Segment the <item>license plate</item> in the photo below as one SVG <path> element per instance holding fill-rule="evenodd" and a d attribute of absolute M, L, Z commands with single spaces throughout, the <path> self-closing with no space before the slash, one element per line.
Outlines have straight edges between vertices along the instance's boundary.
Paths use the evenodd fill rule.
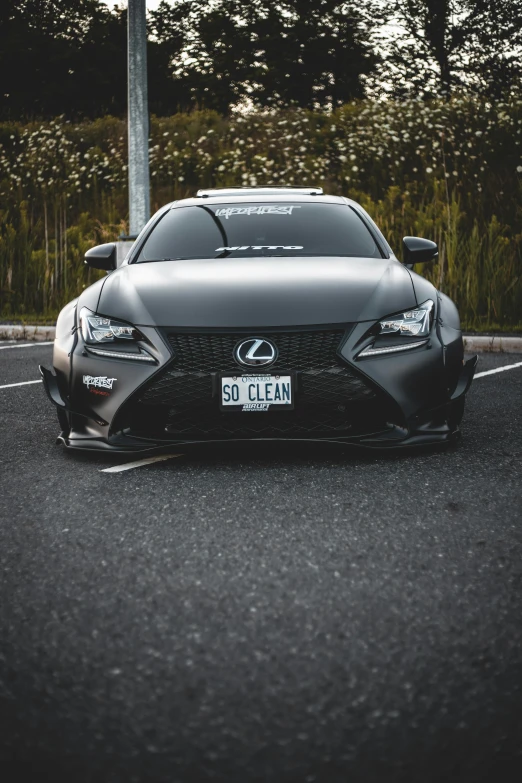
<path fill-rule="evenodd" d="M 293 409 L 293 380 L 291 375 L 263 375 L 244 375 L 221 377 L 221 408 L 227 410 L 239 410 L 247 412 L 260 412 L 277 409 Z"/>

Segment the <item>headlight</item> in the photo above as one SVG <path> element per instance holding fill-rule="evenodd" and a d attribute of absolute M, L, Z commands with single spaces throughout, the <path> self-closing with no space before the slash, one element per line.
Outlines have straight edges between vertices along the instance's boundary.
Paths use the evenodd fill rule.
<path fill-rule="evenodd" d="M 117 320 L 96 314 L 86 308 L 82 308 L 80 315 L 80 326 L 83 339 L 86 345 L 87 350 L 98 355 L 113 358 L 119 358 L 150 362 L 155 362 L 154 358 L 135 343 L 145 339 L 136 327 Z M 114 346 L 115 350 L 113 348 L 105 350 L 93 346 L 110 346 Z M 118 352 L 118 348 L 123 349 Z"/>
<path fill-rule="evenodd" d="M 418 337 L 427 336 L 430 332 L 432 321 L 434 304 L 432 300 L 428 300 L 414 310 L 406 311 L 386 319 L 379 322 L 380 329 L 379 334 L 387 334 L 398 333 L 402 336 L 411 336 Z"/>
<path fill-rule="evenodd" d="M 136 340 L 141 338 L 140 332 L 134 327 L 116 320 L 97 315 L 93 313 L 86 308 L 82 308 L 80 315 L 80 322 L 83 339 L 87 343 L 95 344 L 106 343 L 113 343 L 120 340 Z"/>
<path fill-rule="evenodd" d="M 378 322 L 372 331 L 376 335 L 377 339 L 382 336 L 385 338 L 385 344 L 374 342 L 359 353 L 357 358 L 361 358 L 394 353 L 410 350 L 426 344 L 433 323 L 434 311 L 434 304 L 432 300 L 428 300 L 413 310 L 405 311 L 389 317 Z M 402 342 L 395 344 L 386 342 L 386 338 L 394 339 L 394 335 L 405 337 L 425 338 L 409 342 Z"/>

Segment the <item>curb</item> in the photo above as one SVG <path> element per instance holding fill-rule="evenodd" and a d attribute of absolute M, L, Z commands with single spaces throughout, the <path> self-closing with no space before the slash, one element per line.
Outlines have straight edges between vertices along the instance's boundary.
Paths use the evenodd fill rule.
<path fill-rule="evenodd" d="M 476 335 L 464 335 L 464 347 L 467 352 L 522 353 L 522 337 L 506 337 L 499 335 L 480 336 Z M 0 325 L 0 340 L 51 341 L 55 339 L 56 327 L 52 326 L 26 325 Z"/>
<path fill-rule="evenodd" d="M 27 326 L 18 325 L 0 324 L 0 340 L 43 341 L 51 341 L 55 339 L 56 326 L 25 325 Z"/>
<path fill-rule="evenodd" d="M 522 337 L 506 337 L 498 335 L 488 336 L 468 335 L 464 335 L 464 347 L 466 352 L 484 352 L 507 353 L 522 353 Z"/>

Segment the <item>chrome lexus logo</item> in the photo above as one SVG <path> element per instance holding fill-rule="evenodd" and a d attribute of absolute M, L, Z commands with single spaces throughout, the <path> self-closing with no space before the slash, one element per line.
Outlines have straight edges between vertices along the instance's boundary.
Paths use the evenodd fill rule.
<path fill-rule="evenodd" d="M 234 351 L 234 357 L 238 363 L 248 366 L 261 366 L 273 363 L 277 357 L 277 349 L 272 343 L 264 339 L 258 338 L 250 338 L 237 345 Z"/>

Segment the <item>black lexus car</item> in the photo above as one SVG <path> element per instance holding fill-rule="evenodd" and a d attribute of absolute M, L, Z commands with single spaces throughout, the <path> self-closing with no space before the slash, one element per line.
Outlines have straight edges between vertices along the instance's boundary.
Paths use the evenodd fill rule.
<path fill-rule="evenodd" d="M 458 312 L 452 301 L 411 268 L 437 257 L 437 245 L 426 239 L 405 236 L 401 263 L 370 216 L 356 202 L 311 188 L 239 188 L 199 191 L 196 197 L 168 204 L 154 215 L 137 238 L 124 262 L 117 268 L 115 243 L 95 247 L 86 253 L 86 264 L 109 272 L 63 309 L 58 318 L 52 368 L 41 368 L 45 388 L 58 413 L 61 430 L 58 441 L 67 448 L 137 453 L 197 442 L 261 439 L 323 440 L 383 448 L 448 442 L 456 437 L 478 358 L 463 362 L 463 343 Z"/>

